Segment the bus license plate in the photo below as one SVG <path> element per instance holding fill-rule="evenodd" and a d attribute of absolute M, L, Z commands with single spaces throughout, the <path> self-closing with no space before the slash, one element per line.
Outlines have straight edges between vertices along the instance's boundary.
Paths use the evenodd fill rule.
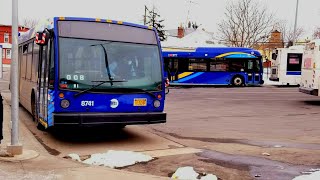
<path fill-rule="evenodd" d="M 144 99 L 134 99 L 134 106 L 146 106 L 147 104 L 147 99 L 143 98 Z"/>

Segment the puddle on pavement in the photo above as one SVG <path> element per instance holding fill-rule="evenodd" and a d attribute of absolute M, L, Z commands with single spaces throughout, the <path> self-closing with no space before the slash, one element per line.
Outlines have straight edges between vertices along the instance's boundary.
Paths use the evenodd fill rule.
<path fill-rule="evenodd" d="M 314 166 L 296 165 L 275 161 L 259 157 L 248 156 L 244 155 L 234 155 L 222 153 L 219 152 L 207 150 L 197 154 L 199 157 L 207 158 L 205 161 L 209 163 L 213 163 L 224 167 L 236 169 L 244 169 L 248 168 L 249 171 L 252 177 L 255 177 L 260 180 L 275 179 L 279 179 L 283 180 L 290 179 L 290 180 L 297 176 L 301 175 L 301 173 L 317 167 Z"/>

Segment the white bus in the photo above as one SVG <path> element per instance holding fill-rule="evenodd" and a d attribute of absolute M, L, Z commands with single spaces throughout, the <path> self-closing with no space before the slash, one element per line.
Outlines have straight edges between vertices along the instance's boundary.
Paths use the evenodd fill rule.
<path fill-rule="evenodd" d="M 312 41 L 306 45 L 306 50 L 305 48 L 304 54 L 301 79 L 301 85 L 299 89 L 300 92 L 306 93 L 312 95 L 319 96 L 318 89 L 319 91 L 320 81 L 320 39 Z"/>
<path fill-rule="evenodd" d="M 269 80 L 273 81 L 277 81 L 282 85 L 299 85 L 301 81 L 301 70 L 303 54 L 304 46 L 292 46 L 288 48 L 276 48 L 272 54 L 272 58 L 271 75 L 269 79 Z"/>

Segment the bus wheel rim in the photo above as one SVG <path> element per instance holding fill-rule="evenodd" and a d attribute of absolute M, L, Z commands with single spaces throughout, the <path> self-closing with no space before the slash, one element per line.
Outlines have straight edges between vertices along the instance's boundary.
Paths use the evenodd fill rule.
<path fill-rule="evenodd" d="M 234 80 L 234 84 L 237 85 L 241 85 L 242 83 L 242 79 L 238 77 L 237 76 Z"/>

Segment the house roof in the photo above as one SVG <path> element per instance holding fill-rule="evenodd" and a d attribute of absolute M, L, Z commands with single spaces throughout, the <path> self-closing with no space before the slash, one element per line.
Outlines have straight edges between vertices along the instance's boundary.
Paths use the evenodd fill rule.
<path fill-rule="evenodd" d="M 200 28 L 198 28 L 198 29 L 191 33 L 187 35 L 182 38 L 171 37 L 169 36 L 167 40 L 168 41 L 165 41 L 161 42 L 162 47 L 225 47 L 225 45 L 219 44 L 216 43 L 215 40 L 213 33 L 205 31 L 204 29 Z"/>

